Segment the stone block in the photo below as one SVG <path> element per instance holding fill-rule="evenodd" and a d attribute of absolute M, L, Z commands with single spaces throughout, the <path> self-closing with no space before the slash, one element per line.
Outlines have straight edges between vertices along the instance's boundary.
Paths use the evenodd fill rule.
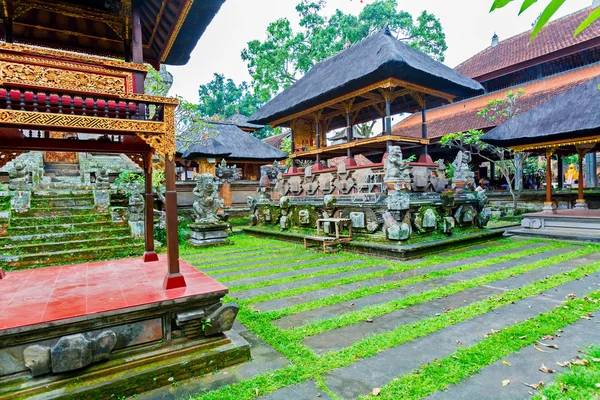
<path fill-rule="evenodd" d="M 452 233 L 455 227 L 455 219 L 452 217 L 445 217 L 442 221 L 442 229 L 443 233 L 450 234 Z"/>
<path fill-rule="evenodd" d="M 136 238 L 140 238 L 144 236 L 145 230 L 145 225 L 144 221 L 128 221 L 131 230 L 131 234 Z"/>
<path fill-rule="evenodd" d="M 51 362 L 50 349 L 48 346 L 36 345 L 31 345 L 23 350 L 23 357 L 24 363 L 27 368 L 31 370 L 33 378 L 34 377 L 47 374 L 51 372 Z"/>
<path fill-rule="evenodd" d="M 92 342 L 92 362 L 96 362 L 110 359 L 111 352 L 115 347 L 117 343 L 117 336 L 115 332 L 111 331 L 102 331 Z"/>
<path fill-rule="evenodd" d="M 424 229 L 435 229 L 437 222 L 437 217 L 433 209 L 429 208 L 424 212 L 422 221 L 422 225 Z"/>
<path fill-rule="evenodd" d="M 542 228 L 543 224 L 541 219 L 539 218 L 523 218 L 521 222 L 521 226 L 525 228 L 534 229 L 538 229 Z"/>
<path fill-rule="evenodd" d="M 310 214 L 309 210 L 299 210 L 298 215 L 298 220 L 300 224 L 305 225 L 309 225 L 310 223 Z"/>
<path fill-rule="evenodd" d="M 365 227 L 365 213 L 363 212 L 351 212 L 350 211 L 349 216 L 351 220 L 352 228 L 364 229 Z"/>
<path fill-rule="evenodd" d="M 94 203 L 98 211 L 107 211 L 110 205 L 110 191 L 105 189 L 101 189 L 101 190 L 96 189 L 93 191 L 94 199 Z"/>
<path fill-rule="evenodd" d="M 16 211 L 14 212 L 20 213 L 25 212 L 29 210 L 31 206 L 31 191 L 15 191 L 11 199 L 11 210 Z"/>
<path fill-rule="evenodd" d="M 208 318 L 210 325 L 206 324 L 204 331 L 205 336 L 210 336 L 224 332 L 225 332 L 231 329 L 239 311 L 239 306 L 235 303 L 229 303 L 224 305 L 223 305 L 209 315 Z"/>
<path fill-rule="evenodd" d="M 290 228 L 291 226 L 291 221 L 289 217 L 287 216 L 282 216 L 280 219 L 280 228 L 284 230 L 286 230 Z"/>
<path fill-rule="evenodd" d="M 92 363 L 93 359 L 93 355 L 91 342 L 82 334 L 73 335 L 62 337 L 50 351 L 51 355 L 51 364 L 53 373 L 57 373 L 66 372 L 82 368 Z"/>
<path fill-rule="evenodd" d="M 387 227 L 386 232 L 386 236 L 388 240 L 400 241 L 401 240 L 407 240 L 410 236 L 410 227 L 408 224 L 401 222 L 402 223 L 396 222 Z"/>

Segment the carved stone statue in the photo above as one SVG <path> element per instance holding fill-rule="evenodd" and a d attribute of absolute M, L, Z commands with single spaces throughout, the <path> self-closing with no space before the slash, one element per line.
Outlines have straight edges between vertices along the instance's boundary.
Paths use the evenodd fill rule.
<path fill-rule="evenodd" d="M 101 168 L 98 173 L 98 175 L 96 178 L 95 189 L 98 190 L 105 190 L 110 189 L 110 185 L 107 171 L 105 168 Z"/>
<path fill-rule="evenodd" d="M 400 146 L 390 146 L 384 165 L 385 175 L 384 182 L 392 182 L 410 183 L 410 174 L 409 167 L 403 160 L 402 151 Z"/>
<path fill-rule="evenodd" d="M 193 208 L 195 212 L 195 223 L 216 223 L 220 222 L 219 218 L 217 214 L 219 209 L 223 204 L 222 200 L 217 197 L 217 189 L 215 185 L 211 174 L 201 174 L 196 176 L 196 186 L 193 191 L 193 194 L 199 198 L 193 204 Z"/>
<path fill-rule="evenodd" d="M 472 159 L 471 153 L 468 151 L 459 151 L 456 158 L 452 163 L 454 170 L 453 183 L 458 182 L 472 182 L 474 179 L 474 174 L 471 170 L 469 164 Z"/>
<path fill-rule="evenodd" d="M 137 191 L 133 191 L 129 199 L 129 210 L 128 208 L 129 220 L 131 222 L 140 222 L 144 221 L 144 198 L 141 193 Z"/>
<path fill-rule="evenodd" d="M 29 175 L 27 170 L 24 164 L 20 162 L 16 162 L 14 165 L 14 169 L 9 172 L 9 179 L 10 177 L 9 188 L 10 190 L 21 191 L 25 191 L 29 190 Z"/>
<path fill-rule="evenodd" d="M 221 163 L 216 167 L 216 176 L 220 179 L 224 180 L 229 181 L 240 179 L 240 175 L 236 165 L 228 166 L 226 160 L 222 159 Z"/>

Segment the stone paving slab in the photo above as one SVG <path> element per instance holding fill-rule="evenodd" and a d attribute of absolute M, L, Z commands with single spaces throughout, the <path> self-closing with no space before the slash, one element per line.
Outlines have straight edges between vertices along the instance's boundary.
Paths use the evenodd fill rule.
<path fill-rule="evenodd" d="M 300 326 L 318 319 L 330 318 L 360 309 L 371 305 L 380 304 L 399 299 L 404 298 L 408 296 L 437 288 L 441 286 L 454 283 L 459 280 L 466 280 L 498 271 L 503 270 L 520 265 L 537 261 L 554 255 L 562 254 L 570 250 L 558 249 L 514 260 L 495 264 L 490 266 L 462 272 L 447 277 L 437 278 L 426 282 L 422 282 L 392 290 L 312 310 L 297 313 L 274 321 L 277 326 L 284 329 L 289 329 L 293 327 Z M 324 297 L 319 291 L 307 294 L 305 297 L 313 297 L 307 301 Z M 256 304 L 256 307 L 261 310 L 266 311 L 264 304 L 274 303 L 278 300 L 274 301 Z M 399 277 L 391 281 L 401 280 Z M 394 277 L 399 276 L 395 274 Z"/>
<path fill-rule="evenodd" d="M 341 257 L 334 257 L 324 260 L 305 260 L 302 258 L 296 258 L 298 261 L 266 266 L 261 266 L 261 263 L 254 264 L 250 264 L 250 267 L 242 270 L 222 273 L 218 271 L 207 270 L 205 272 L 214 278 L 217 279 L 255 272 L 266 271 L 282 268 L 298 266 L 328 262 L 328 264 L 322 264 L 322 266 L 331 265 L 338 265 L 330 261 L 340 261 L 344 259 Z M 271 275 L 264 275 L 264 279 L 271 279 Z M 310 268 L 305 268 L 304 270 L 310 270 Z M 271 263 L 271 260 L 267 261 Z"/>
<path fill-rule="evenodd" d="M 282 262 L 308 258 L 309 257 L 314 256 L 314 254 L 306 253 L 300 253 L 298 254 L 288 255 L 284 257 L 270 257 L 266 255 L 262 255 L 253 259 L 252 257 L 240 259 L 235 262 L 230 262 L 224 261 L 221 265 L 213 266 L 209 266 L 203 269 L 209 272 L 214 273 L 218 273 L 218 270 L 230 268 L 234 268 L 248 266 L 266 264 L 273 262 L 280 261 Z M 195 262 L 194 265 L 202 267 L 202 264 Z"/>
<path fill-rule="evenodd" d="M 227 282 L 229 287 L 251 284 L 261 282 L 267 280 L 272 280 L 293 277 L 301 275 L 309 274 L 332 269 L 355 266 L 366 263 L 364 260 L 351 260 L 330 264 L 320 265 L 299 270 L 294 270 L 249 278 L 239 279 L 232 282 Z M 314 262 L 318 262 L 316 259 Z M 368 269 L 366 266 L 364 269 Z"/>
<path fill-rule="evenodd" d="M 325 376 L 327 387 L 342 399 L 356 399 L 359 395 L 371 393 L 372 388 L 383 386 L 395 377 L 409 373 L 423 364 L 427 363 L 436 358 L 443 358 L 456 351 L 458 346 L 457 341 L 462 342 L 464 346 L 470 346 L 484 339 L 485 334 L 489 333 L 491 329 L 499 330 L 548 311 L 557 306 L 557 302 L 541 296 L 534 296 L 500 308 L 495 311 L 475 317 L 426 336 L 403 344 L 379 353 L 375 356 L 361 360 L 347 367 L 332 371 Z M 564 299 L 567 294 L 574 293 L 580 297 L 589 292 L 591 287 L 597 288 L 600 281 L 600 274 L 594 274 L 585 278 L 557 288 L 556 295 Z"/>
<path fill-rule="evenodd" d="M 257 249 L 251 250 L 247 249 L 234 252 L 235 253 L 216 254 L 211 252 L 207 253 L 184 254 L 181 256 L 190 262 L 195 262 L 198 260 L 210 262 L 229 258 L 232 259 L 236 259 L 244 257 L 249 257 L 258 256 L 264 254 L 268 254 L 265 249 Z M 297 249 L 285 248 L 281 247 L 279 248 L 275 248 L 271 251 L 276 252 L 281 252 L 293 250 Z"/>
<path fill-rule="evenodd" d="M 352 271 L 345 272 L 329 275 L 303 279 L 296 281 L 279 284 L 253 289 L 232 293 L 230 297 L 242 299 L 264 294 L 275 293 L 290 289 L 297 288 L 329 281 L 347 277 L 355 276 L 374 272 L 386 270 L 388 267 L 384 265 L 380 266 L 375 266 Z"/>
<path fill-rule="evenodd" d="M 249 379 L 257 375 L 263 374 L 273 370 L 283 368 L 289 364 L 288 360 L 278 352 L 237 321 L 236 321 L 233 327 L 235 331 L 247 340 L 251 348 L 252 361 L 229 367 L 214 374 L 210 374 L 190 380 L 186 381 L 185 385 L 174 387 L 170 386 L 157 389 L 156 390 L 137 395 L 136 399 L 149 400 L 165 400 L 188 399 L 202 393 L 217 389 L 223 386 L 235 383 L 245 379 Z"/>
<path fill-rule="evenodd" d="M 548 353 L 543 353 L 537 350 L 533 346 L 529 346 L 483 369 L 478 373 L 468 378 L 459 384 L 449 387 L 447 391 L 440 391 L 426 398 L 432 400 L 460 400 L 469 399 L 492 400 L 519 400 L 529 398 L 532 390 L 523 383 L 536 384 L 541 381 L 547 385 L 556 379 L 559 374 L 568 370 L 557 365 L 556 363 L 576 359 L 579 350 L 592 344 L 600 345 L 600 322 L 596 317 L 593 320 L 582 320 L 564 328 L 561 337 L 556 337 L 552 340 L 543 340 L 544 343 L 551 343 L 558 346 L 559 350 L 547 349 Z M 542 364 L 556 371 L 552 375 L 538 371 Z M 510 380 L 510 384 L 503 387 L 501 382 L 506 379 Z M 502 362 L 507 361 L 510 367 Z"/>
<path fill-rule="evenodd" d="M 314 380 L 311 380 L 304 383 L 290 386 L 287 387 L 265 396 L 258 398 L 262 400 L 312 400 L 317 399 L 334 400 L 320 389 L 316 387 Z"/>
<path fill-rule="evenodd" d="M 432 265 L 427 267 L 413 269 L 399 273 L 334 287 L 274 300 L 261 303 L 257 308 L 261 310 L 268 311 L 279 309 L 314 300 L 316 298 L 322 298 L 334 295 L 342 294 L 366 287 L 379 285 L 384 283 L 393 282 L 415 276 L 422 275 L 432 272 L 452 268 L 470 263 L 478 262 L 490 258 L 491 254 L 487 254 L 489 255 L 473 257 L 466 259 Z M 502 256 L 512 254 L 517 251 L 536 248 L 544 244 L 532 244 L 518 248 L 494 253 L 493 256 Z M 412 264 L 409 262 L 402 262 L 402 264 Z M 417 261 L 421 262 L 424 260 L 420 259 Z"/>

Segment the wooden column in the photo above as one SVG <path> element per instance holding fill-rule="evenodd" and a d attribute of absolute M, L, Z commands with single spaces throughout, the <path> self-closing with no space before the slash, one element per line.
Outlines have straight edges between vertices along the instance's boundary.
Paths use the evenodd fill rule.
<path fill-rule="evenodd" d="M 316 144 L 316 148 L 318 151 L 321 147 L 321 140 L 320 123 L 319 118 L 320 120 L 320 114 L 315 115 L 315 126 Z M 317 170 L 319 169 L 321 161 L 321 157 L 320 153 L 316 153 L 316 162 Z"/>
<path fill-rule="evenodd" d="M 390 135 L 392 133 L 391 114 L 391 102 L 389 98 L 390 97 L 386 98 L 385 107 L 385 113 L 386 113 L 384 121 L 385 121 L 385 130 L 386 134 Z"/>
<path fill-rule="evenodd" d="M 546 198 L 543 209 L 543 212 L 548 213 L 554 213 L 556 208 L 552 200 L 552 156 L 554 153 L 555 149 L 547 149 L 546 152 Z M 515 180 L 519 178 L 516 175 Z"/>
<path fill-rule="evenodd" d="M 168 271 L 163 284 L 164 289 L 170 289 L 186 287 L 186 283 L 184 278 L 180 271 L 179 265 L 178 234 L 177 207 L 177 196 L 175 184 L 175 168 L 174 161 L 169 159 L 168 155 L 165 155 L 165 174 L 166 180 L 165 184 L 166 188 L 165 198 L 166 202 L 166 223 L 167 245 L 167 251 Z"/>
<path fill-rule="evenodd" d="M 353 102 L 352 100 L 345 104 L 346 110 L 346 120 L 347 124 L 346 128 L 347 140 L 348 147 L 347 148 L 347 155 L 346 162 L 347 166 L 355 166 L 356 164 L 353 155 L 351 147 L 349 145 L 353 140 L 353 131 L 351 115 L 351 110 Z"/>
<path fill-rule="evenodd" d="M 422 109 L 422 137 L 423 139 L 427 139 L 427 124 L 426 113 L 426 109 L 425 104 Z M 424 153 L 423 153 L 426 157 L 428 154 L 428 145 L 424 145 Z"/>
<path fill-rule="evenodd" d="M 575 208 L 580 209 L 587 209 L 588 207 L 586 202 L 584 198 L 584 169 L 583 171 L 584 165 L 584 157 L 589 152 L 589 148 L 582 147 L 578 147 L 577 146 L 579 175 L 578 180 L 578 199 L 577 197 Z"/>
<path fill-rule="evenodd" d="M 492 181 L 496 179 L 496 173 L 495 162 L 490 162 L 490 180 L 492 180 Z"/>
<path fill-rule="evenodd" d="M 140 7 L 141 5 L 141 1 L 135 1 L 132 5 L 132 40 L 130 44 L 130 52 L 132 57 L 132 61 L 137 64 L 143 64 L 144 61 L 143 56 L 142 32 L 140 15 L 141 15 Z M 140 72 L 134 72 L 134 79 L 135 93 L 144 93 L 144 74 Z"/>
<path fill-rule="evenodd" d="M 562 155 L 558 154 L 560 155 L 557 155 L 557 186 L 560 190 L 564 188 L 564 168 Z"/>
<path fill-rule="evenodd" d="M 149 152 L 144 155 L 145 190 L 145 251 L 143 257 L 143 262 L 149 262 L 158 261 L 158 257 L 154 247 L 154 204 L 152 180 L 152 157 L 153 153 Z"/>
<path fill-rule="evenodd" d="M 6 43 L 13 43 L 13 22 L 11 18 L 9 17 L 5 17 L 3 25 L 4 33 L 4 39 Z"/>

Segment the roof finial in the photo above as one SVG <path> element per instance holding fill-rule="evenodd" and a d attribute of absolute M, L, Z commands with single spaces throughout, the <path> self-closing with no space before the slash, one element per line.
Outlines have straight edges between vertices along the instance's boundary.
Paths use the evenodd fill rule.
<path fill-rule="evenodd" d="M 389 20 L 384 27 L 383 29 L 385 34 L 390 36 L 392 35 L 391 32 Z"/>
<path fill-rule="evenodd" d="M 492 47 L 494 47 L 498 45 L 500 41 L 499 38 L 499 37 L 496 32 L 495 32 L 492 38 L 491 48 Z"/>

